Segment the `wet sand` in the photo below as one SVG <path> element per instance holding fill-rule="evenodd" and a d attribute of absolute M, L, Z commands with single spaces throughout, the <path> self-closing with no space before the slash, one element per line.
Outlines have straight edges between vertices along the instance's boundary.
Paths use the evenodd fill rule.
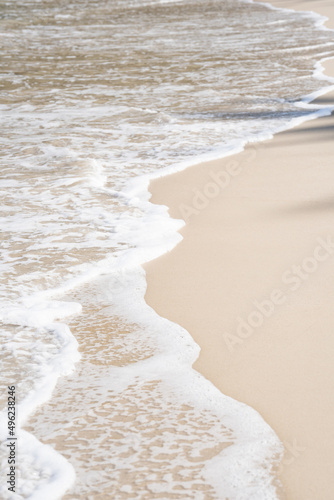
<path fill-rule="evenodd" d="M 334 346 L 334 195 L 333 142 L 334 120 L 333 115 L 313 120 L 278 135 L 272 140 L 247 147 L 243 153 L 220 160 L 195 166 L 151 183 L 152 203 L 167 204 L 171 217 L 187 219 L 181 233 L 184 239 L 174 250 L 145 266 L 148 285 L 146 301 L 161 315 L 185 327 L 201 347 L 201 354 L 193 367 L 218 386 L 222 392 L 255 408 L 272 427 L 284 443 L 286 451 L 279 474 L 289 500 L 332 500 L 334 495 L 334 366 L 333 362 Z M 271 3 L 278 6 L 316 11 L 330 18 L 329 27 L 334 27 L 334 6 L 327 1 L 296 1 L 278 0 Z M 318 103 L 334 105 L 334 91 L 318 99 Z M 325 63 L 326 74 L 334 75 L 334 61 Z"/>

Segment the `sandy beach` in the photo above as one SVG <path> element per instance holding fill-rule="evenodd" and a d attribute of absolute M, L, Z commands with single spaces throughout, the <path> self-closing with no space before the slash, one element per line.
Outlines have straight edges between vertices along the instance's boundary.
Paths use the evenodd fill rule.
<path fill-rule="evenodd" d="M 334 493 L 334 433 L 333 424 L 334 402 L 334 310 L 334 235 L 333 214 L 334 204 L 333 135 L 334 119 L 332 115 L 307 122 L 277 135 L 271 140 L 247 146 L 244 152 L 224 159 L 194 166 L 182 172 L 153 181 L 150 186 L 153 203 L 168 205 L 171 217 L 187 221 L 181 232 L 183 240 L 174 250 L 145 266 L 148 286 L 146 300 L 159 314 L 185 327 L 202 349 L 194 367 L 224 393 L 255 408 L 275 431 L 285 446 L 286 451 L 279 474 L 288 500 L 332 500 Z M 275 6 L 315 11 L 330 18 L 326 26 L 334 28 L 334 5 L 328 1 L 271 1 Z M 334 91 L 318 98 L 318 104 L 334 105 Z M 334 61 L 327 61 L 325 65 L 327 75 L 334 75 Z"/>
<path fill-rule="evenodd" d="M 332 141 L 334 93 L 321 96 L 314 107 L 317 119 L 299 126 L 312 109 L 300 99 L 328 85 L 312 77 L 313 71 L 321 78 L 320 61 L 334 57 L 334 32 L 323 28 L 323 19 L 313 14 L 277 9 L 253 0 L 81 0 L 77 2 L 31 0 L 2 3 L 0 21 L 0 115 L 1 127 L 0 224 L 1 230 L 0 369 L 0 499 L 68 500 L 214 500 L 333 499 L 333 431 L 332 427 L 333 275 L 334 258 Z M 273 0 L 277 6 L 313 9 L 334 19 L 329 0 Z M 270 138 L 293 120 L 295 128 Z M 218 160 L 175 172 L 212 158 Z M 327 64 L 327 72 L 334 75 L 334 63 Z"/>

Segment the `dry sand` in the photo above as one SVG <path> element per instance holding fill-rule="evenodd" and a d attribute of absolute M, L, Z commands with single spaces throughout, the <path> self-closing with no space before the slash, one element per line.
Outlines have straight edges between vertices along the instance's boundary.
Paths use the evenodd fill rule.
<path fill-rule="evenodd" d="M 155 181 L 151 183 L 152 202 L 168 205 L 172 217 L 181 218 L 181 205 L 193 206 L 194 189 L 213 195 L 189 220 L 181 232 L 184 239 L 173 251 L 146 265 L 148 287 L 146 300 L 159 314 L 184 326 L 201 347 L 201 354 L 194 367 L 216 385 L 222 392 L 255 408 L 273 428 L 286 446 L 281 476 L 288 500 L 334 500 L 334 308 L 334 246 L 328 240 L 334 241 L 334 119 L 333 115 L 308 122 L 278 135 L 272 140 L 248 147 L 239 155 L 192 167 L 182 172 Z M 298 1 L 278 0 L 271 3 L 278 6 L 317 11 L 331 18 L 330 27 L 334 27 L 334 4 L 327 1 Z M 227 185 L 218 189 L 212 186 L 212 178 L 216 173 L 228 180 Z M 334 91 L 318 100 L 322 103 L 334 104 Z M 330 61 L 325 65 L 327 74 L 334 75 L 334 63 Z M 241 328 L 239 318 L 249 323 Z"/>

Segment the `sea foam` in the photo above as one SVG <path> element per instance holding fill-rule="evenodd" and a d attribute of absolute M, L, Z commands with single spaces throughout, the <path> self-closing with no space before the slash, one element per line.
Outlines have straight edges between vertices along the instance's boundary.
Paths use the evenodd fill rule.
<path fill-rule="evenodd" d="M 315 97 L 328 90 L 333 81 L 323 75 L 320 61 L 334 56 L 332 35 L 323 28 L 324 17 L 308 13 L 298 13 L 245 2 L 217 1 L 206 7 L 205 18 L 200 0 L 130 2 L 121 0 L 111 3 L 100 0 L 93 13 L 88 2 L 82 2 L 80 12 L 70 4 L 65 15 L 58 3 L 30 2 L 35 8 L 18 10 L 14 2 L 8 8 L 8 17 L 0 22 L 6 29 L 1 40 L 9 70 L 0 74 L 7 96 L 1 107 L 3 126 L 1 205 L 3 296 L 0 306 L 3 372 L 1 386 L 16 384 L 18 397 L 20 457 L 16 498 L 60 498 L 67 490 L 77 498 L 105 491 L 105 495 L 171 495 L 177 490 L 200 500 L 207 494 L 213 498 L 258 499 L 277 498 L 271 473 L 283 450 L 278 438 L 256 411 L 223 395 L 191 367 L 200 350 L 183 328 L 162 318 L 144 303 L 145 277 L 140 265 L 171 250 L 179 241 L 183 221 L 169 218 L 167 208 L 149 203 L 149 181 L 203 161 L 240 152 L 247 143 L 270 138 L 274 133 L 330 113 L 333 108 L 310 103 Z M 1 437 L 5 440 L 7 429 L 4 411 L 1 415 Z M 6 470 L 6 450 L 1 446 L 2 477 Z M 154 421 L 159 439 L 149 433 Z M 2 498 L 14 498 L 1 486 Z M 138 479 L 140 472 L 146 477 L 145 485 Z M 166 473 L 163 456 L 169 465 Z"/>

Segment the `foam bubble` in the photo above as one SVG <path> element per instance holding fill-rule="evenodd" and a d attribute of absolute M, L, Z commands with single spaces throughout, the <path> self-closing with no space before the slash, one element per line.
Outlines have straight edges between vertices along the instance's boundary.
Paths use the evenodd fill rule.
<path fill-rule="evenodd" d="M 1 104 L 3 137 L 3 165 L 0 189 L 3 216 L 0 221 L 4 235 L 1 291 L 6 299 L 0 305 L 6 374 L 1 384 L 5 386 L 10 376 L 18 385 L 22 426 L 49 398 L 62 374 L 76 383 L 68 387 L 68 406 L 57 417 L 63 422 L 65 411 L 89 425 L 87 405 L 101 405 L 101 424 L 110 414 L 103 406 L 107 397 L 99 387 L 108 384 L 118 407 L 113 423 L 121 432 L 124 453 L 135 445 L 128 425 L 118 424 L 122 406 L 119 394 L 127 390 L 127 409 L 135 397 L 144 420 L 168 410 L 164 397 L 179 415 L 183 401 L 193 408 L 183 430 L 195 444 L 194 457 L 205 438 L 204 426 L 196 428 L 197 417 L 212 422 L 209 432 L 211 444 L 223 434 L 230 444 L 233 433 L 234 444 L 197 468 L 197 479 L 203 487 L 205 475 L 211 487 L 233 498 L 275 498 L 275 492 L 270 480 L 270 466 L 282 451 L 278 439 L 256 412 L 223 396 L 190 368 L 199 351 L 185 330 L 157 316 L 144 302 L 145 280 L 139 265 L 172 249 L 180 241 L 183 222 L 169 218 L 166 207 L 149 204 L 148 184 L 151 179 L 181 170 L 189 165 L 242 151 L 246 143 L 269 138 L 276 132 L 331 112 L 333 107 L 310 104 L 315 97 L 327 90 L 333 81 L 324 76 L 319 60 L 333 55 L 331 34 L 322 27 L 324 17 L 294 12 L 246 2 L 212 2 L 203 17 L 202 1 L 132 1 L 97 2 L 93 11 L 89 2 L 82 2 L 80 11 L 70 4 L 65 16 L 59 3 L 34 0 L 24 10 L 10 3 L 8 17 L 1 20 L 3 35 L 0 39 L 9 69 L 0 76 L 6 92 L 6 102 Z M 82 349 L 86 344 L 91 319 L 81 304 L 82 298 L 66 296 L 102 279 L 107 291 L 100 292 L 112 312 L 109 318 L 122 318 L 122 329 L 130 329 L 128 322 L 138 325 L 125 340 L 121 334 L 112 337 L 103 370 L 92 345 L 88 350 L 95 364 L 79 377 L 80 368 L 77 342 L 68 325 L 77 323 Z M 73 469 L 62 457 L 21 429 L 21 498 L 35 498 L 63 494 L 73 480 Z M 90 384 L 86 403 L 77 410 L 69 409 L 72 393 L 80 394 Z M 169 489 L 180 485 L 192 491 L 193 481 L 181 481 L 178 474 L 163 479 Z M 76 458 L 84 495 L 90 494 L 84 467 Z M 162 486 L 152 476 L 149 490 L 157 493 Z M 149 445 L 153 442 L 138 422 L 138 430 Z M 134 391 L 130 385 L 139 381 L 143 390 Z M 155 400 L 149 397 L 156 376 Z M 52 434 L 48 423 L 44 436 L 44 441 Z M 136 443 L 136 459 L 140 464 L 140 446 Z M 172 450 L 173 443 L 167 440 L 163 449 Z M 222 431 L 222 421 L 230 431 L 229 437 Z M 101 317 L 97 313 L 96 322 L 107 328 Z M 30 70 L 22 72 L 22 59 Z M 101 480 L 109 484 L 106 475 L 100 473 Z M 131 485 L 121 485 L 126 495 Z M 264 481 L 267 485 L 264 493 L 259 492 Z M 112 26 L 105 19 L 118 19 Z M 180 422 L 174 419 L 175 434 Z M 75 423 L 72 430 L 81 435 Z M 184 389 L 178 388 L 181 376 Z M 186 470 L 191 470 L 191 455 Z"/>

